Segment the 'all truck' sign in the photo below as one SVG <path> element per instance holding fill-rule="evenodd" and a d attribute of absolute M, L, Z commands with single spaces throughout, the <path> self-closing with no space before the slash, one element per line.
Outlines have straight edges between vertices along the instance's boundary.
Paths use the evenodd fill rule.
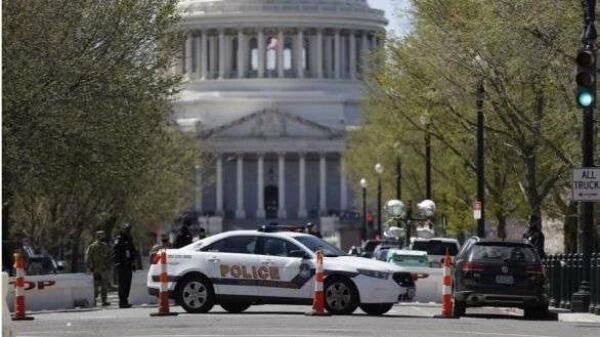
<path fill-rule="evenodd" d="M 572 170 L 572 192 L 574 201 L 600 201 L 600 168 L 578 168 Z"/>

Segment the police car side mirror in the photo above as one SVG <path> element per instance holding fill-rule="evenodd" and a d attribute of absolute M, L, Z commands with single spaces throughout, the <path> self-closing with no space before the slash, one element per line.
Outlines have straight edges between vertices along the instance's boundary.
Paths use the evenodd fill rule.
<path fill-rule="evenodd" d="M 307 258 L 309 257 L 307 253 L 305 251 L 301 250 L 293 250 L 289 252 L 289 257 L 303 258 Z"/>

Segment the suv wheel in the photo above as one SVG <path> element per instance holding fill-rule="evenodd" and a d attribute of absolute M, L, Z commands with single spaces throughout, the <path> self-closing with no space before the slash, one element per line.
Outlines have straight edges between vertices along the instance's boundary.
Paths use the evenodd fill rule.
<path fill-rule="evenodd" d="M 183 307 L 188 313 L 204 313 L 209 311 L 214 306 L 215 298 L 213 287 L 209 280 L 204 277 L 197 275 L 193 275 L 186 277 L 178 283 L 177 299 L 178 299 L 177 303 Z"/>
<path fill-rule="evenodd" d="M 244 311 L 249 308 L 251 304 L 246 302 L 228 302 L 224 303 L 221 303 L 220 306 L 227 311 L 231 313 L 240 313 Z"/>
<path fill-rule="evenodd" d="M 351 281 L 346 278 L 333 276 L 325 280 L 324 284 L 325 306 L 328 312 L 335 315 L 343 315 L 350 314 L 355 311 L 359 303 L 358 293 Z"/>
<path fill-rule="evenodd" d="M 394 303 L 382 303 L 378 304 L 360 304 L 359 306 L 363 311 L 369 315 L 378 316 L 382 315 L 389 311 L 393 307 Z"/>
<path fill-rule="evenodd" d="M 548 306 L 546 305 L 539 305 L 537 306 L 533 306 L 525 307 L 524 310 L 524 318 L 527 319 L 541 319 L 545 318 L 548 314 Z"/>
<path fill-rule="evenodd" d="M 453 307 L 453 316 L 457 318 L 461 318 L 460 317 L 465 315 L 467 306 L 466 307 L 466 302 L 462 301 L 454 300 Z"/>

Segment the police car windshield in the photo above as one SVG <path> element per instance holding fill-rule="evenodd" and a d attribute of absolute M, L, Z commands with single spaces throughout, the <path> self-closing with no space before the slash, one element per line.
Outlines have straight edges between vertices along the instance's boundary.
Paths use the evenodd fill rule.
<path fill-rule="evenodd" d="M 324 256 L 329 257 L 346 256 L 347 254 L 340 250 L 336 247 L 320 239 L 315 236 L 309 235 L 298 235 L 293 238 L 298 241 L 306 247 L 315 253 L 318 250 L 323 250 Z"/>

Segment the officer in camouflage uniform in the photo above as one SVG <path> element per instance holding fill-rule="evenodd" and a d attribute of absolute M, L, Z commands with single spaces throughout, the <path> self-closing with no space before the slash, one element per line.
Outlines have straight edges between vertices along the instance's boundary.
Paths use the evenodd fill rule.
<path fill-rule="evenodd" d="M 85 259 L 87 266 L 93 274 L 94 280 L 94 299 L 96 299 L 100 288 L 102 302 L 102 306 L 107 306 L 111 304 L 107 300 L 107 292 L 111 275 L 112 251 L 108 244 L 103 241 L 105 235 L 103 231 L 97 231 L 95 235 L 95 241 L 86 249 Z"/>
<path fill-rule="evenodd" d="M 161 235 L 161 243 L 156 244 L 152 247 L 150 251 L 150 255 L 157 253 L 158 253 L 163 249 L 170 249 L 171 247 L 169 235 L 170 234 L 164 233 L 162 234 Z"/>

